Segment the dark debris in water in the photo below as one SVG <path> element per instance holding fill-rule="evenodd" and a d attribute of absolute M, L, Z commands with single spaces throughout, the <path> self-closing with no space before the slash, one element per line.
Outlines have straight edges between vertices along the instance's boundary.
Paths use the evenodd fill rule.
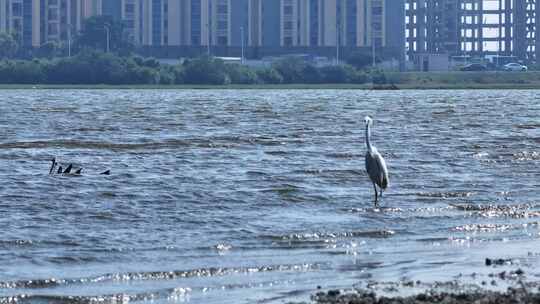
<path fill-rule="evenodd" d="M 485 264 L 486 266 L 497 265 L 503 265 L 508 264 L 508 265 L 512 264 L 512 259 L 501 259 L 503 258 L 494 259 L 486 258 L 485 260 Z"/>
<path fill-rule="evenodd" d="M 521 278 L 522 278 L 525 273 L 522 269 L 518 268 L 520 269 L 509 271 L 504 271 L 497 273 L 493 273 L 489 274 L 489 277 L 494 278 L 498 278 L 501 280 L 517 280 Z"/>

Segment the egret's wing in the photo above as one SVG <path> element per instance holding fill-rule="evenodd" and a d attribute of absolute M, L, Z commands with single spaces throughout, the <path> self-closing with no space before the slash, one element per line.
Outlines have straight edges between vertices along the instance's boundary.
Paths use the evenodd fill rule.
<path fill-rule="evenodd" d="M 376 152 L 367 152 L 365 159 L 366 166 L 366 170 L 371 180 L 380 187 L 384 190 L 388 185 L 388 174 L 385 161 L 379 153 L 375 151 Z"/>
<path fill-rule="evenodd" d="M 379 153 L 376 153 L 376 158 L 379 165 L 381 169 L 382 173 L 381 179 L 381 183 L 379 186 L 384 189 L 386 189 L 387 188 L 389 183 L 388 172 L 385 160 L 384 159 Z"/>

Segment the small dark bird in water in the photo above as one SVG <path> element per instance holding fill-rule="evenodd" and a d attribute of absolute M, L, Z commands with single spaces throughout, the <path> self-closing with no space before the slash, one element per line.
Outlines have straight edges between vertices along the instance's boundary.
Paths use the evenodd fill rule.
<path fill-rule="evenodd" d="M 49 171 L 49 174 L 54 174 L 56 171 L 56 174 L 62 174 L 77 175 L 81 175 L 82 173 L 83 168 L 77 168 L 76 171 L 72 164 L 69 164 L 67 168 L 63 169 L 56 160 L 55 156 L 51 161 L 52 162 L 51 167 Z M 99 174 L 104 175 L 110 175 L 110 170 L 108 170 L 101 173 Z M 56 170 L 57 165 L 58 169 Z"/>
<path fill-rule="evenodd" d="M 73 168 L 72 164 L 68 164 L 70 165 L 65 169 L 63 173 L 66 174 L 72 173 L 71 172 L 72 168 Z"/>
<path fill-rule="evenodd" d="M 52 162 L 51 167 L 49 173 L 49 174 L 53 174 L 54 170 L 58 163 L 57 163 L 55 158 L 54 158 L 50 161 Z"/>

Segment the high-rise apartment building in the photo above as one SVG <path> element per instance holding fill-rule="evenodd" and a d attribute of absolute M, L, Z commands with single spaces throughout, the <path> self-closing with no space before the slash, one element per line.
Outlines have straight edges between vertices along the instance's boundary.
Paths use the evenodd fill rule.
<path fill-rule="evenodd" d="M 82 24 L 85 19 L 91 16 L 103 14 L 102 0 L 0 0 L 0 32 L 10 33 L 14 35 L 24 47 L 38 47 L 44 43 L 50 41 L 65 41 L 81 29 Z"/>
<path fill-rule="evenodd" d="M 209 44 L 215 46 L 240 46 L 243 38 L 245 46 L 259 47 L 332 46 L 336 45 L 356 47 L 370 46 L 374 43 L 381 48 L 388 45 L 398 46 L 403 40 L 405 12 L 404 0 L 182 0 L 121 0 L 121 17 L 128 31 L 133 34 L 135 43 L 145 46 L 174 46 L 183 45 L 204 46 Z"/>
<path fill-rule="evenodd" d="M 242 45 L 251 52 L 266 54 L 300 51 L 308 53 L 326 49 L 326 54 L 332 54 L 334 48 L 341 47 L 345 49 L 370 48 L 374 45 L 377 49 L 394 48 L 396 54 L 404 53 L 405 11 L 404 0 L 0 0 L 0 31 L 15 33 L 25 46 L 37 47 L 48 41 L 65 41 L 81 28 L 85 18 L 96 15 L 109 15 L 124 24 L 124 37 L 128 37 L 134 44 L 145 49 L 204 48 L 209 46 L 226 53 L 236 54 Z"/>
<path fill-rule="evenodd" d="M 39 45 L 40 37 L 40 32 L 39 1 L 29 0 L 0 0 L 0 32 L 5 32 L 12 33 L 24 46 L 32 46 Z M 35 15 L 38 18 L 34 18 Z"/>
<path fill-rule="evenodd" d="M 534 60 L 540 57 L 540 28 L 540 7 L 535 0 L 406 0 L 406 28 L 407 48 L 410 55 L 421 53 L 446 53 L 454 56 L 458 55 L 477 56 L 494 55 L 515 56 L 524 60 Z"/>

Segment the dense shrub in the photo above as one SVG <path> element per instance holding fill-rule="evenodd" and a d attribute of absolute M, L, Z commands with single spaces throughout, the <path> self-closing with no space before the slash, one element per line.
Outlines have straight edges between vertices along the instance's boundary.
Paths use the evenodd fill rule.
<path fill-rule="evenodd" d="M 372 64 L 373 61 L 372 54 L 358 51 L 353 53 L 348 57 L 346 58 L 346 62 L 350 65 L 351 65 L 358 69 L 363 69 L 367 67 Z"/>
<path fill-rule="evenodd" d="M 172 71 L 174 75 L 174 83 L 177 84 L 181 84 L 185 83 L 185 71 L 183 67 L 184 66 L 179 65 L 178 66 L 174 66 Z"/>
<path fill-rule="evenodd" d="M 230 78 L 226 71 L 225 64 L 222 60 L 209 57 L 201 57 L 196 59 L 184 62 L 185 75 L 184 82 L 188 84 L 201 84 L 222 85 L 230 83 Z"/>
<path fill-rule="evenodd" d="M 323 82 L 328 83 L 351 83 L 355 74 L 355 70 L 349 66 L 343 65 L 336 66 L 326 66 L 321 68 L 321 72 L 323 76 Z"/>
<path fill-rule="evenodd" d="M 174 65 L 161 64 L 155 58 L 145 58 L 137 56 L 125 56 L 121 57 L 114 54 L 87 49 L 80 51 L 76 56 L 51 59 L 31 60 L 8 60 L 0 61 L 0 83 L 18 84 L 35 84 L 39 83 L 60 84 L 161 84 L 165 85 L 176 84 L 202 84 L 217 85 L 238 84 L 256 84 L 307 83 L 311 84 L 328 83 L 350 83 L 361 84 L 368 81 L 367 74 L 348 65 L 316 67 L 308 63 L 301 58 L 291 57 L 274 63 L 272 67 L 262 68 L 254 68 L 238 64 L 227 64 L 220 59 L 209 57 L 202 57 L 184 61 L 182 64 Z M 386 75 L 381 72 L 375 71 L 370 75 L 373 82 L 378 84 L 387 83 Z"/>
<path fill-rule="evenodd" d="M 175 73 L 174 67 L 170 66 L 161 66 L 159 70 L 159 84 L 169 85 L 175 83 Z"/>
<path fill-rule="evenodd" d="M 254 84 L 258 83 L 258 76 L 254 70 L 248 67 L 237 64 L 230 64 L 226 66 L 226 71 L 229 76 L 231 83 L 236 84 Z"/>
<path fill-rule="evenodd" d="M 387 82 L 386 76 L 383 72 L 379 71 L 376 71 L 371 74 L 372 82 L 374 84 L 386 84 Z"/>
<path fill-rule="evenodd" d="M 130 83 L 131 72 L 126 67 L 125 59 L 110 54 L 94 52 L 87 53 L 85 52 L 73 57 L 55 60 L 50 66 L 47 73 L 47 79 L 49 83 L 56 83 L 60 84 L 64 83 L 73 84 L 121 84 Z"/>
<path fill-rule="evenodd" d="M 367 74 L 365 72 L 361 71 L 355 71 L 351 79 L 351 83 L 358 84 L 364 84 L 368 82 L 369 78 Z"/>
<path fill-rule="evenodd" d="M 31 84 L 42 83 L 44 80 L 44 73 L 42 64 L 38 61 L 2 61 L 0 64 L 0 83 L 17 84 Z"/>
<path fill-rule="evenodd" d="M 265 69 L 260 69 L 256 71 L 258 78 L 262 83 L 271 84 L 280 84 L 284 81 L 282 76 L 276 69 L 272 68 L 263 68 Z"/>
<path fill-rule="evenodd" d="M 290 57 L 279 61 L 273 64 L 273 67 L 282 75 L 284 83 L 305 83 L 305 74 L 307 71 L 308 65 L 303 59 L 294 57 Z"/>
<path fill-rule="evenodd" d="M 16 39 L 11 35 L 4 33 L 0 33 L 0 59 L 5 58 L 9 58 L 13 57 L 16 53 L 19 47 L 19 46 Z"/>
<path fill-rule="evenodd" d="M 320 70 L 322 69 L 317 68 L 312 65 L 305 65 L 302 71 L 302 78 L 301 82 L 305 83 L 314 84 L 320 83 L 324 82 L 323 77 L 324 79 L 324 73 Z"/>

